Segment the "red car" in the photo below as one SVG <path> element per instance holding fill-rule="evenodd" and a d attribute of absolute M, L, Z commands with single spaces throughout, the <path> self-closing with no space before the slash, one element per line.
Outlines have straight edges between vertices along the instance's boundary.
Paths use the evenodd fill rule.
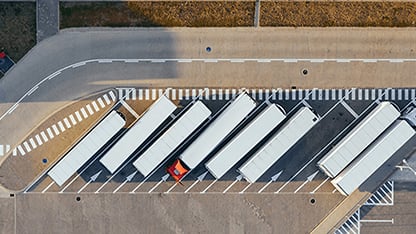
<path fill-rule="evenodd" d="M 181 164 L 181 162 L 178 158 L 171 166 L 167 168 L 167 172 L 174 178 L 176 182 L 180 181 L 180 180 L 189 170 Z"/>

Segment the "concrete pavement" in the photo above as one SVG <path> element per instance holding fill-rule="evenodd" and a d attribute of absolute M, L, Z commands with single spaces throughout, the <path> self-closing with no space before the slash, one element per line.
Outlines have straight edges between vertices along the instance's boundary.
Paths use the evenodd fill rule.
<path fill-rule="evenodd" d="M 36 14 L 37 42 L 39 42 L 46 38 L 50 37 L 58 33 L 59 29 L 59 1 L 55 0 L 36 0 Z"/>

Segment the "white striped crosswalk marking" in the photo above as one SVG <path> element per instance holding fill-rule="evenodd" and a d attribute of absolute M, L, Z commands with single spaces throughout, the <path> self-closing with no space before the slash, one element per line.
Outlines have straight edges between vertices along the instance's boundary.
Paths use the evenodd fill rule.
<path fill-rule="evenodd" d="M 363 99 L 362 94 L 362 89 L 358 89 L 358 100 L 362 100 Z"/>
<path fill-rule="evenodd" d="M 229 89 L 225 89 L 225 100 L 229 100 L 230 98 L 230 94 Z"/>
<path fill-rule="evenodd" d="M 377 90 L 373 89 L 371 91 L 371 100 L 375 100 L 376 98 L 376 91 Z"/>
<path fill-rule="evenodd" d="M 138 98 L 139 100 L 143 100 L 143 89 L 139 89 L 138 92 Z"/>
<path fill-rule="evenodd" d="M 219 89 L 218 92 L 218 100 L 223 100 L 223 89 Z"/>
<path fill-rule="evenodd" d="M 86 104 L 88 105 L 86 106 L 89 114 L 91 115 L 95 113 L 94 112 L 91 107 L 90 104 Z"/>
<path fill-rule="evenodd" d="M 77 112 L 76 110 L 75 114 L 78 120 L 78 122 L 81 122 L 82 120 L 82 118 L 78 110 Z"/>
<path fill-rule="evenodd" d="M 30 138 L 29 140 L 30 144 L 34 150 L 35 148 L 36 150 L 37 146 L 33 138 Z"/>
<path fill-rule="evenodd" d="M 303 98 L 303 90 L 299 89 L 298 92 L 298 100 L 302 100 Z"/>
<path fill-rule="evenodd" d="M 50 139 L 53 139 L 54 137 L 54 136 L 51 129 L 49 128 L 47 128 L 47 132 L 49 136 Z"/>
<path fill-rule="evenodd" d="M 172 100 L 176 100 L 176 89 L 172 89 L 171 92 L 172 93 L 171 96 Z"/>
<path fill-rule="evenodd" d="M 337 100 L 341 100 L 343 97 L 343 90 L 342 89 L 338 89 L 338 95 Z"/>
<path fill-rule="evenodd" d="M 7 154 L 10 150 L 10 145 L 6 145 L 5 153 L 6 152 Z"/>
<path fill-rule="evenodd" d="M 146 89 L 145 92 L 145 100 L 150 100 L 150 93 L 149 89 Z"/>
<path fill-rule="evenodd" d="M 105 105 L 101 97 L 97 99 L 98 102 L 102 109 L 103 108 L 105 107 Z"/>
<path fill-rule="evenodd" d="M 68 129 L 72 127 L 71 126 L 68 119 L 67 118 L 63 118 L 65 119 L 63 120 L 65 124 L 65 125 Z M 58 124 L 59 124 L 59 123 L 58 122 Z"/>
<path fill-rule="evenodd" d="M 116 101 L 116 97 L 113 91 L 110 91 L 109 94 L 112 100 L 112 101 Z"/>
<path fill-rule="evenodd" d="M 217 99 L 216 94 L 217 96 L 216 91 L 216 89 L 212 89 L 211 92 L 211 98 L 212 100 L 216 100 Z"/>
<path fill-rule="evenodd" d="M 31 149 L 28 143 L 25 141 L 24 143 L 23 141 L 23 146 L 24 146 L 27 152 L 31 152 Z"/>
<path fill-rule="evenodd" d="M 297 90 L 293 89 L 291 91 L 291 98 L 292 100 L 296 100 L 296 91 Z"/>
<path fill-rule="evenodd" d="M 54 130 L 55 135 L 59 135 L 60 133 L 56 125 L 54 125 L 56 124 L 52 125 L 52 129 Z"/>
<path fill-rule="evenodd" d="M 411 99 L 415 99 L 415 89 L 411 89 Z"/>
<path fill-rule="evenodd" d="M 39 134 L 41 135 L 44 142 L 48 142 L 48 139 L 44 131 L 43 131 Z"/>
<path fill-rule="evenodd" d="M 279 89 L 277 95 L 277 99 L 279 100 L 283 100 L 283 90 Z"/>
<path fill-rule="evenodd" d="M 25 155 L 25 152 L 20 144 L 19 146 L 18 144 L 17 148 L 20 153 L 22 156 Z"/>
<path fill-rule="evenodd" d="M 83 115 L 85 120 L 88 116 L 87 112 L 85 110 L 83 106 L 81 109 L 82 117 Z"/>
<path fill-rule="evenodd" d="M 364 100 L 369 100 L 369 90 L 368 89 L 364 89 Z"/>
<path fill-rule="evenodd" d="M 388 100 L 390 97 L 390 93 L 389 89 L 386 89 L 385 91 L 384 100 Z"/>
<path fill-rule="evenodd" d="M 206 88 L 204 91 L 205 97 L 206 100 L 210 100 L 210 89 Z"/>
<path fill-rule="evenodd" d="M 289 100 L 290 98 L 290 91 L 287 89 L 285 89 L 284 96 L 284 100 Z"/>
<path fill-rule="evenodd" d="M 270 91 L 271 90 L 267 89 L 265 91 L 265 99 L 267 99 L 270 95 Z"/>
<path fill-rule="evenodd" d="M 71 114 L 70 113 L 69 117 L 71 121 L 72 125 L 76 125 L 77 123 L 73 115 Z"/>
<path fill-rule="evenodd" d="M 353 88 L 351 94 L 351 100 L 356 100 L 356 95 L 357 89 Z"/>
<path fill-rule="evenodd" d="M 119 90 L 118 88 L 119 96 L 120 98 L 124 96 L 123 93 L 124 89 L 120 88 Z"/>
<path fill-rule="evenodd" d="M 395 89 L 391 89 L 391 100 L 395 100 L 396 98 L 396 94 Z"/>
<path fill-rule="evenodd" d="M 324 100 L 329 100 L 329 95 L 330 97 L 329 90 L 329 89 L 325 89 Z"/>
<path fill-rule="evenodd" d="M 257 99 L 256 94 L 257 96 L 257 93 L 255 89 L 252 89 L 252 91 L 251 95 L 253 99 Z"/>
<path fill-rule="evenodd" d="M 264 99 L 263 96 L 263 89 L 259 89 L 259 100 L 263 100 Z"/>
<path fill-rule="evenodd" d="M 332 89 L 331 92 L 331 100 L 336 100 L 336 94 L 337 90 L 336 89 Z"/>
<path fill-rule="evenodd" d="M 136 90 L 134 87 L 131 92 L 132 100 L 136 100 L 137 98 L 136 94 Z"/>
<path fill-rule="evenodd" d="M 193 100 L 194 99 L 198 96 L 200 100 L 201 99 L 202 99 L 204 91 L 203 89 L 198 89 L 198 95 L 196 96 L 194 96 Z"/>
<path fill-rule="evenodd" d="M 104 94 L 103 97 L 104 99 L 107 104 L 107 105 L 111 103 L 111 102 L 107 94 Z"/>
<path fill-rule="evenodd" d="M 161 97 L 163 95 L 164 91 L 163 89 L 159 89 L 158 92 L 158 97 L 157 98 Z M 169 98 L 169 92 L 166 92 L 166 93 L 168 96 Z"/>
<path fill-rule="evenodd" d="M 378 89 L 378 97 L 377 95 L 378 98 L 382 97 L 383 93 L 383 90 L 382 89 Z M 387 92 L 386 93 L 387 95 Z M 376 97 L 376 99 L 377 99 L 377 98 Z"/>
<path fill-rule="evenodd" d="M 191 95 L 190 99 L 194 99 L 197 95 L 197 91 L 194 89 L 191 90 Z"/>
<path fill-rule="evenodd" d="M 409 98 L 409 91 L 410 90 L 406 89 L 404 91 L 404 96 L 405 100 L 408 100 Z"/>
<path fill-rule="evenodd" d="M 92 103 L 93 107 L 97 113 L 98 110 L 99 112 L 99 108 L 96 102 L 94 101 Z"/>
<path fill-rule="evenodd" d="M 17 148 L 14 148 L 12 152 L 12 156 L 17 156 Z"/>
<path fill-rule="evenodd" d="M 39 146 L 43 144 L 43 143 L 39 135 L 37 135 L 39 134 L 35 135 L 35 138 Z"/>
<path fill-rule="evenodd" d="M 323 100 L 323 93 L 322 89 L 319 89 L 318 92 L 318 100 Z"/>
<path fill-rule="evenodd" d="M 398 89 L 397 93 L 398 92 L 397 96 L 398 94 L 397 98 L 398 100 L 402 100 L 402 89 Z"/>
<path fill-rule="evenodd" d="M 313 89 L 312 92 L 311 98 L 312 100 L 316 100 L 316 89 Z"/>
<path fill-rule="evenodd" d="M 59 129 L 60 127 L 61 132 L 64 132 L 65 130 L 63 123 L 60 121 L 58 123 Z"/>
<path fill-rule="evenodd" d="M 157 99 L 156 94 L 156 89 L 152 89 L 151 92 L 151 96 L 152 100 L 156 100 Z"/>
<path fill-rule="evenodd" d="M 190 93 L 189 89 L 185 89 L 185 100 L 189 100 Z"/>
<path fill-rule="evenodd" d="M 236 97 L 237 93 L 237 90 L 236 89 L 232 89 L 231 94 L 232 92 L 232 96 L 233 98 Z M 262 97 L 262 91 L 260 88 L 259 92 L 260 100 L 262 100 L 261 95 Z"/>
<path fill-rule="evenodd" d="M 0 156 L 3 156 L 4 155 L 3 146 L 4 145 L 0 145 Z"/>

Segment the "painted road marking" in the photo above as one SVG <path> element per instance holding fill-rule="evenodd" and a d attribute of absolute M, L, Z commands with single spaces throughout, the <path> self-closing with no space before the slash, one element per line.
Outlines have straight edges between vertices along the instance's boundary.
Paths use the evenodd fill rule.
<path fill-rule="evenodd" d="M 151 94 L 152 100 L 156 100 L 157 99 L 156 90 L 157 89 L 152 89 Z"/>
<path fill-rule="evenodd" d="M 107 105 L 111 103 L 111 102 L 107 94 L 104 94 L 103 97 L 104 99 L 107 104 Z"/>
<path fill-rule="evenodd" d="M 28 143 L 25 141 L 24 143 L 23 141 L 23 146 L 24 146 L 27 152 L 31 152 L 31 149 Z"/>
<path fill-rule="evenodd" d="M 54 130 L 55 135 L 59 135 L 60 133 L 56 125 L 54 125 L 56 124 L 52 125 L 52 129 Z"/>
<path fill-rule="evenodd" d="M 17 156 L 17 149 L 15 148 L 14 147 L 12 155 L 15 156 Z"/>
<path fill-rule="evenodd" d="M 86 107 L 87 109 L 89 114 L 92 115 L 93 115 L 94 112 L 93 111 L 89 103 L 88 105 L 87 103 Z"/>
<path fill-rule="evenodd" d="M 70 113 L 69 117 L 71 121 L 72 125 L 76 125 L 77 123 L 72 113 L 71 115 Z"/>
<path fill-rule="evenodd" d="M 39 146 L 43 144 L 43 142 L 42 142 L 40 137 L 37 133 L 37 135 L 35 135 L 35 138 Z"/>
<path fill-rule="evenodd" d="M 44 131 L 43 131 L 39 134 L 41 135 L 43 140 L 45 141 L 43 142 L 48 142 L 48 139 Z"/>
<path fill-rule="evenodd" d="M 3 147 L 4 149 L 3 145 L 0 145 L 0 156 L 3 156 L 4 154 Z"/>
<path fill-rule="evenodd" d="M 358 118 L 359 115 L 344 101 L 342 99 L 341 103 L 344 108 L 351 114 L 355 117 L 353 118 Z"/>
<path fill-rule="evenodd" d="M 20 144 L 19 146 L 18 144 L 17 148 L 20 153 L 22 156 L 25 155 L 25 152 Z"/>
<path fill-rule="evenodd" d="M 68 129 L 72 127 L 71 126 L 68 119 L 67 118 L 63 118 L 65 119 L 63 120 L 65 124 L 65 125 Z M 59 124 L 59 123 L 58 122 L 58 124 Z"/>
<path fill-rule="evenodd" d="M 125 101 L 121 99 L 120 101 L 123 106 L 137 119 L 140 117 Z"/>
<path fill-rule="evenodd" d="M 61 132 L 64 132 L 65 130 L 63 123 L 60 121 L 58 123 L 59 129 L 60 127 Z"/>
<path fill-rule="evenodd" d="M 87 118 L 88 116 L 88 115 L 83 107 L 82 109 L 81 107 L 81 112 L 84 118 Z"/>
<path fill-rule="evenodd" d="M 150 98 L 149 89 L 146 89 L 145 92 L 145 100 L 149 100 Z"/>
<path fill-rule="evenodd" d="M 112 101 L 116 101 L 116 97 L 113 91 L 110 91 L 109 94 L 112 100 Z"/>
<path fill-rule="evenodd" d="M 102 108 L 106 107 L 105 106 L 104 102 L 102 101 L 104 100 L 99 97 L 97 100 L 101 107 Z"/>
<path fill-rule="evenodd" d="M 29 140 L 30 144 L 34 150 L 35 148 L 36 150 L 37 146 L 34 140 L 32 139 L 34 138 L 30 138 Z"/>
<path fill-rule="evenodd" d="M 48 129 L 46 130 L 49 136 L 49 138 L 53 139 L 54 137 L 54 136 L 51 129 L 50 128 L 46 128 Z"/>
<path fill-rule="evenodd" d="M 185 89 L 185 100 L 189 100 L 189 98 L 190 94 L 189 89 Z"/>
<path fill-rule="evenodd" d="M 93 107 L 97 113 L 99 110 L 100 110 L 96 102 L 94 100 L 92 103 Z"/>
<path fill-rule="evenodd" d="M 77 112 L 76 110 L 75 114 L 78 120 L 78 122 L 81 122 L 82 120 L 82 118 L 78 110 Z"/>

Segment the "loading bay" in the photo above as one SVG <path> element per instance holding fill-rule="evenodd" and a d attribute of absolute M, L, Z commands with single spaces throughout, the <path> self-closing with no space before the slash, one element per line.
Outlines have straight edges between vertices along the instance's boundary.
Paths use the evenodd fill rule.
<path fill-rule="evenodd" d="M 210 89 L 206 88 L 194 89 L 181 88 L 173 89 L 148 89 L 128 87 L 122 87 L 109 92 L 107 97 L 116 98 L 114 109 L 121 106 L 129 106 L 129 111 L 136 114 L 134 109 L 128 104 L 157 99 L 163 93 L 172 99 L 179 101 L 180 106 L 166 124 L 167 127 L 185 107 L 195 100 L 201 100 L 213 111 L 213 115 L 238 94 L 244 90 L 258 103 L 255 114 L 270 103 L 275 103 L 282 107 L 288 115 L 294 112 L 302 106 L 311 107 L 320 118 L 318 124 L 309 132 L 259 179 L 256 183 L 247 183 L 236 170 L 245 160 L 244 158 L 230 170 L 221 179 L 217 180 L 206 170 L 204 164 L 209 158 L 205 159 L 199 166 L 192 170 L 179 185 L 166 173 L 166 169 L 181 152 L 181 147 L 171 155 L 148 176 L 144 178 L 131 163 L 137 158 L 144 149 L 138 149 L 113 175 L 98 162 L 104 152 L 100 152 L 90 160 L 72 177 L 62 186 L 56 185 L 50 177 L 44 173 L 25 189 L 24 195 L 51 195 L 56 194 L 73 196 L 75 200 L 94 195 L 135 195 L 142 196 L 146 194 L 174 195 L 211 196 L 229 195 L 234 196 L 278 196 L 284 199 L 288 196 L 297 195 L 313 206 L 318 206 L 324 202 L 334 205 L 345 199 L 334 187 L 330 182 L 330 178 L 320 171 L 316 165 L 317 161 L 367 114 L 381 101 L 391 101 L 402 111 L 416 102 L 416 89 L 323 89 L 300 90 L 262 89 Z M 371 209 L 365 207 L 384 206 L 394 206 L 394 181 L 388 180 L 378 189 L 366 203 L 337 230 L 338 233 L 354 232 L 358 233 L 361 227 L 371 226 L 377 228 L 377 223 L 394 225 L 394 216 L 387 220 L 365 218 L 367 213 L 371 215 Z M 161 134 L 157 133 L 152 135 L 149 144 Z M 299 229 L 288 229 L 289 233 L 295 230 L 303 230 L 300 225 Z M 238 128 L 244 127 L 248 120 L 245 121 Z M 402 173 L 407 174 L 405 169 Z"/>

